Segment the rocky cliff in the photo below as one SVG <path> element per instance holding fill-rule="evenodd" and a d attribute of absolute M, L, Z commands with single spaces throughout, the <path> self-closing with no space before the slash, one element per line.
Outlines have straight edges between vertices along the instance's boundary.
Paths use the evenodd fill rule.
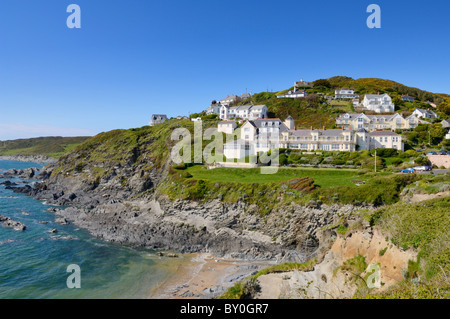
<path fill-rule="evenodd" d="M 57 163 L 44 168 L 38 176 L 44 180 L 32 188 L 16 188 L 50 204 L 69 206 L 65 209 L 52 209 L 57 214 L 88 230 L 95 236 L 118 243 L 144 246 L 156 249 L 184 252 L 210 252 L 220 256 L 243 258 L 270 259 L 303 261 L 305 256 L 313 254 L 320 246 L 321 229 L 330 224 L 334 224 L 343 216 L 349 215 L 358 208 L 351 205 L 328 205 L 317 203 L 305 206 L 293 202 L 281 205 L 265 214 L 260 214 L 257 204 L 251 204 L 243 198 L 234 202 L 226 202 L 219 199 L 203 201 L 199 200 L 171 199 L 164 193 L 158 191 L 158 186 L 169 178 L 170 164 L 168 156 L 172 143 L 169 138 L 173 128 L 180 126 L 180 122 L 171 122 L 156 127 L 103 133 L 93 138 L 60 159 Z"/>

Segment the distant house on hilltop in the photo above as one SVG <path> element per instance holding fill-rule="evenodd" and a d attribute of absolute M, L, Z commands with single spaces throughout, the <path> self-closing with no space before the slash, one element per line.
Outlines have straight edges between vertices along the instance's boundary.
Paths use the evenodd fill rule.
<path fill-rule="evenodd" d="M 252 94 L 250 93 L 245 93 L 241 95 L 240 98 L 243 102 L 245 100 L 252 97 Z"/>
<path fill-rule="evenodd" d="M 227 97 L 219 101 L 220 104 L 224 105 L 228 105 L 236 102 L 237 100 L 238 102 L 239 97 L 235 95 L 228 96 L 227 94 Z"/>
<path fill-rule="evenodd" d="M 303 78 L 299 81 L 294 82 L 294 87 L 313 87 L 313 84 L 311 82 L 303 81 Z"/>
<path fill-rule="evenodd" d="M 165 122 L 167 120 L 168 120 L 167 116 L 164 114 L 153 114 L 150 121 L 149 125 L 152 126 Z"/>
<path fill-rule="evenodd" d="M 411 102 L 415 101 L 415 98 L 408 95 L 402 95 L 401 99 L 404 101 Z"/>

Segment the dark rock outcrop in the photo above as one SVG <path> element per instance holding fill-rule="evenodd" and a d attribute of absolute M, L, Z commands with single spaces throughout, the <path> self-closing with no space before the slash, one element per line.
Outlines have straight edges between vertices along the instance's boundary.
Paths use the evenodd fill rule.
<path fill-rule="evenodd" d="M 0 215 L 0 223 L 4 225 L 6 227 L 12 228 L 17 231 L 22 231 L 26 230 L 26 226 L 22 223 L 17 221 L 15 221 L 12 219 L 11 218 Z"/>

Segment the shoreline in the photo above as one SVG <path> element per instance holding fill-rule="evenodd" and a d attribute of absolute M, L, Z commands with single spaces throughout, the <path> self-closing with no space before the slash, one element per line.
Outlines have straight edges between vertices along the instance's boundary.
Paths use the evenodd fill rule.
<path fill-rule="evenodd" d="M 52 164 L 57 162 L 57 159 L 50 157 L 42 155 L 0 155 L 0 161 L 11 161 L 24 162 L 28 162 L 40 164 Z"/>
<path fill-rule="evenodd" d="M 219 258 L 207 253 L 200 253 L 185 256 L 190 259 L 185 263 L 181 263 L 173 276 L 172 276 L 154 288 L 148 297 L 150 299 L 210 299 L 220 297 L 229 287 L 264 268 L 274 264 L 274 261 L 255 261 Z"/>

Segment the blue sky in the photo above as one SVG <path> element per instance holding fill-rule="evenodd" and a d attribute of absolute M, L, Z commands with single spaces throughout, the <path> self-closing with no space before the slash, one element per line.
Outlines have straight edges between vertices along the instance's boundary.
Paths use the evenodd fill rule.
<path fill-rule="evenodd" d="M 2 0 L 0 14 L 0 140 L 25 137 L 52 135 L 90 135 L 117 128 L 139 127 L 147 124 L 152 113 L 165 113 L 170 116 L 185 115 L 205 109 L 213 99 L 220 99 L 229 94 L 285 89 L 301 78 L 309 81 L 338 75 L 385 78 L 433 92 L 450 93 L 450 2 L 443 0 L 418 1 L 414 0 L 273 1 L 233 0 L 158 1 L 144 0 Z M 81 7 L 82 29 L 68 29 L 66 8 L 73 2 Z M 382 29 L 368 29 L 366 8 L 373 2 L 381 7 Z"/>

